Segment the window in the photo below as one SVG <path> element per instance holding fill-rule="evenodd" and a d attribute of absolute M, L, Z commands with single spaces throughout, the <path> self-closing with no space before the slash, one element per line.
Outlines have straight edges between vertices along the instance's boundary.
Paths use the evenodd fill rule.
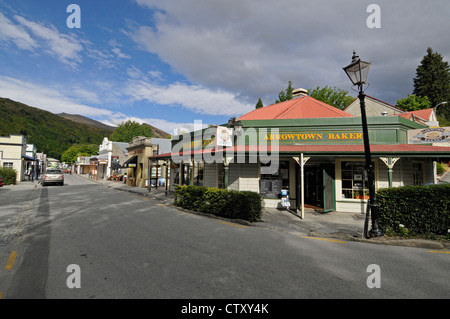
<path fill-rule="evenodd" d="M 278 171 L 273 174 L 260 174 L 260 191 L 261 195 L 265 198 L 279 198 L 282 189 L 289 189 L 289 161 L 279 161 Z M 261 169 L 264 167 L 269 167 L 272 163 L 261 163 Z"/>
<path fill-rule="evenodd" d="M 224 164 L 218 164 L 218 188 L 224 189 L 225 187 L 225 168 Z"/>
<path fill-rule="evenodd" d="M 369 195 L 368 186 L 368 180 L 365 171 L 365 162 L 357 161 L 342 161 L 341 164 L 342 195 L 342 198 L 351 199 L 367 199 Z"/>
<path fill-rule="evenodd" d="M 195 164 L 195 171 L 196 173 L 194 179 L 194 185 L 199 186 L 203 186 L 204 174 L 204 167 L 203 163 L 198 163 L 200 164 Z"/>
<path fill-rule="evenodd" d="M 13 163 L 11 162 L 4 162 L 3 164 L 3 168 L 11 168 L 12 170 L 13 166 Z"/>
<path fill-rule="evenodd" d="M 414 186 L 419 185 L 423 185 L 424 181 L 424 171 L 423 162 L 413 162 L 413 168 L 412 172 L 413 176 L 413 184 Z"/>

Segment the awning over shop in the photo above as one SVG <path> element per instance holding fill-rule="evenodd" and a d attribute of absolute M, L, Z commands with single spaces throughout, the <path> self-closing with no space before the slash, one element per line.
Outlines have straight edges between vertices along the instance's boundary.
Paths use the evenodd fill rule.
<path fill-rule="evenodd" d="M 279 145 L 277 149 L 270 146 L 260 146 L 249 145 L 245 146 L 236 146 L 228 148 L 214 148 L 176 153 L 167 153 L 148 157 L 153 160 L 195 156 L 197 154 L 210 154 L 214 152 L 221 152 L 227 155 L 235 154 L 239 156 L 258 153 L 259 155 L 268 154 L 278 151 L 280 155 L 291 156 L 297 155 L 301 153 L 317 156 L 331 156 L 347 155 L 365 156 L 364 145 Z M 426 145 L 403 144 L 381 145 L 370 145 L 372 155 L 377 156 L 389 155 L 394 156 L 423 157 L 450 157 L 450 147 Z"/>
<path fill-rule="evenodd" d="M 22 155 L 22 158 L 28 161 L 35 161 L 36 159 L 27 155 Z"/>
<path fill-rule="evenodd" d="M 122 166 L 122 168 L 133 168 L 137 167 L 137 165 L 138 155 L 135 155 L 129 159 L 127 161 L 126 160 Z"/>

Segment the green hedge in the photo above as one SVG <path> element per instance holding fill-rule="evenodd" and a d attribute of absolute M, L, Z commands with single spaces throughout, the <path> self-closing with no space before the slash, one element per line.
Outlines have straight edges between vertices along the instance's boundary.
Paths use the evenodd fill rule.
<path fill-rule="evenodd" d="M 0 168 L 0 175 L 3 179 L 3 182 L 5 185 L 16 184 L 17 175 L 17 171 L 15 169 L 9 168 Z"/>
<path fill-rule="evenodd" d="M 252 222 L 259 220 L 261 217 L 261 197 L 258 193 L 247 191 L 233 191 L 216 188 L 211 188 L 200 186 L 185 186 L 175 186 L 175 205 L 187 209 L 199 212 L 212 214 L 226 218 L 246 220 Z"/>
<path fill-rule="evenodd" d="M 379 225 L 386 233 L 390 233 L 398 235 L 432 235 L 447 235 L 447 232 L 450 227 L 450 184 L 443 184 L 441 185 L 415 186 L 407 186 L 395 188 L 380 189 L 377 193 L 377 197 L 379 205 Z"/>

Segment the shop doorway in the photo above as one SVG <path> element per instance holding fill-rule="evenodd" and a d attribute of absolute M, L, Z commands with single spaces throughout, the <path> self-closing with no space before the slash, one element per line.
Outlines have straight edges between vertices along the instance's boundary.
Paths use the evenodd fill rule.
<path fill-rule="evenodd" d="M 335 185 L 334 181 L 335 175 L 334 168 L 334 164 L 330 164 L 315 164 L 305 165 L 304 170 L 304 204 L 305 208 L 311 208 L 319 212 L 329 212 L 335 210 Z M 298 164 L 297 169 L 298 172 L 297 177 L 297 207 L 300 207 L 301 190 L 300 168 Z"/>

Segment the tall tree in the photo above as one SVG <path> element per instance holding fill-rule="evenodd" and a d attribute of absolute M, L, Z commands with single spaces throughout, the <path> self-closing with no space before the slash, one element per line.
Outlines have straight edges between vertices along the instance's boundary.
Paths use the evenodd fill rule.
<path fill-rule="evenodd" d="M 413 80 L 414 86 L 413 94 L 419 96 L 423 97 L 427 96 L 430 102 L 432 107 L 444 101 L 450 101 L 450 67 L 447 61 L 443 61 L 443 57 L 439 53 L 435 52 L 429 47 L 427 50 L 427 54 L 423 58 L 420 65 L 416 68 L 416 76 Z M 450 117 L 450 110 L 448 114 Z"/>
<path fill-rule="evenodd" d="M 259 99 L 256 105 L 255 104 L 255 109 L 258 109 L 263 107 L 264 106 L 262 101 L 260 97 Z"/>
<path fill-rule="evenodd" d="M 110 141 L 123 142 L 132 142 L 133 138 L 139 136 L 152 137 L 153 135 L 151 127 L 147 125 L 142 125 L 134 121 L 129 120 L 124 122 L 116 128 L 110 136 Z"/>
<path fill-rule="evenodd" d="M 292 81 L 290 81 L 289 80 L 287 89 L 284 91 L 280 91 L 280 93 L 278 95 L 278 99 L 275 100 L 275 103 L 278 103 L 283 102 L 289 100 L 290 100 L 293 98 L 292 95 L 293 88 L 292 87 Z"/>
<path fill-rule="evenodd" d="M 348 91 L 336 88 L 336 87 L 331 88 L 331 87 L 326 86 L 322 88 L 318 87 L 313 90 L 309 90 L 309 95 L 314 98 L 342 110 L 352 102 L 355 98 L 348 95 Z"/>

